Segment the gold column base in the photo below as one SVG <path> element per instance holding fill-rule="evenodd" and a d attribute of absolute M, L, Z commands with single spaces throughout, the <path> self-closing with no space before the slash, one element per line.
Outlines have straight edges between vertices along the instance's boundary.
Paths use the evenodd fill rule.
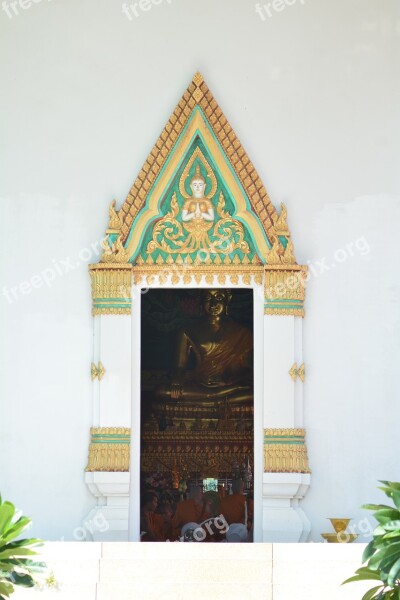
<path fill-rule="evenodd" d="M 89 448 L 88 466 L 84 469 L 88 472 L 100 471 L 109 472 L 125 472 L 129 471 L 130 448 L 130 428 L 91 428 L 91 442 Z"/>

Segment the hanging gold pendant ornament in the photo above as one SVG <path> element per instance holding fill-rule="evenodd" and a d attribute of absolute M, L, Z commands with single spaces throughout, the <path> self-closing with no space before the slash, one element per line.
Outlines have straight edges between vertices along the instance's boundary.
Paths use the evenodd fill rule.
<path fill-rule="evenodd" d="M 92 381 L 97 378 L 100 382 L 103 377 L 106 371 L 102 363 L 100 362 L 99 361 L 97 368 L 95 364 L 92 361 L 91 366 L 91 377 Z"/>

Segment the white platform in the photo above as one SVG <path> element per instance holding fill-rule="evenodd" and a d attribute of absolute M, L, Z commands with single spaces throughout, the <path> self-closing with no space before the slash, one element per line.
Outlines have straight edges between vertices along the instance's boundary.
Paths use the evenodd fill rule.
<path fill-rule="evenodd" d="M 358 583 L 341 586 L 342 581 L 353 574 L 360 565 L 364 544 L 335 545 L 325 544 L 230 544 L 134 543 L 61 543 L 47 543 L 42 553 L 58 581 L 58 589 L 39 590 L 21 589 L 12 596 L 13 600 L 102 600 L 194 600 L 205 598 L 237 600 L 327 600 L 359 600 L 371 586 L 369 582 Z"/>

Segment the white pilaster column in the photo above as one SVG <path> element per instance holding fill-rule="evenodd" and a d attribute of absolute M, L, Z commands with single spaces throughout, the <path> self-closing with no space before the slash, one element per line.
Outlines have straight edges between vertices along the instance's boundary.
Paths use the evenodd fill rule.
<path fill-rule="evenodd" d="M 280 435 L 274 438 L 269 437 L 270 443 L 288 454 L 304 443 L 301 437 L 295 435 L 303 426 L 303 384 L 299 378 L 295 381 L 291 378 L 289 371 L 294 363 L 299 365 L 303 362 L 302 351 L 302 318 L 290 315 L 264 315 L 264 429 L 275 430 Z M 287 472 L 269 472 L 276 469 L 274 465 L 268 463 L 267 455 L 263 478 L 263 542 L 305 542 L 310 532 L 310 524 L 299 503 L 306 493 L 310 484 L 310 473 L 294 472 L 289 458 L 287 462 Z"/>

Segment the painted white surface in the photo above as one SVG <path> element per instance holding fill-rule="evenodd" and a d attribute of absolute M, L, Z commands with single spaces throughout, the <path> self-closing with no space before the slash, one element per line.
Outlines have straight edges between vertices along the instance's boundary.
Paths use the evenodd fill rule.
<path fill-rule="evenodd" d="M 132 319 L 130 315 L 100 315 L 100 331 L 95 333 L 100 336 L 100 359 L 106 371 L 99 385 L 100 393 L 99 403 L 100 407 L 99 412 L 100 416 L 99 427 L 131 427 L 131 410 L 132 346 Z"/>
<path fill-rule="evenodd" d="M 371 582 L 359 582 L 341 586 L 342 581 L 351 576 L 359 566 L 364 545 L 354 544 L 210 544 L 169 544 L 109 543 L 61 544 L 51 543 L 44 548 L 43 557 L 51 568 L 58 583 L 58 589 L 37 591 L 21 589 L 12 596 L 17 600 L 32 599 L 51 600 L 56 597 L 60 600 L 97 600 L 101 599 L 114 600 L 184 600 L 188 595 L 195 600 L 207 597 L 222 599 L 287 600 L 292 597 L 301 600 L 357 600 L 372 586 Z"/>
<path fill-rule="evenodd" d="M 304 386 L 304 411 L 310 462 L 313 472 L 312 487 L 302 505 L 312 523 L 312 538 L 329 529 L 326 516 L 350 516 L 358 520 L 366 515 L 358 508 L 363 502 L 381 499 L 375 488 L 377 478 L 398 478 L 399 366 L 399 222 L 398 54 L 400 10 L 396 0 L 300 1 L 262 22 L 252 2 L 175 0 L 154 5 L 131 21 L 121 13 L 121 3 L 104 0 L 60 0 L 49 2 L 42 0 L 11 19 L 1 10 L 2 111 L 1 136 L 8 149 L 1 161 L 1 235 L 1 289 L 17 287 L 17 300 L 0 295 L 2 345 L 0 352 L 0 486 L 3 496 L 11 499 L 35 519 L 32 533 L 51 539 L 72 539 L 94 502 L 83 480 L 93 408 L 90 372 L 93 333 L 90 312 L 90 284 L 85 265 L 98 259 L 88 248 L 102 236 L 107 225 L 107 206 L 114 197 L 121 202 L 194 71 L 199 68 L 248 152 L 275 203 L 286 201 L 298 262 L 326 260 L 336 266 L 312 279 L 308 285 L 303 347 L 307 376 Z M 356 251 L 342 263 L 334 262 L 334 252 L 365 237 L 370 252 Z M 42 272 L 52 268 L 54 279 L 45 285 Z"/>

